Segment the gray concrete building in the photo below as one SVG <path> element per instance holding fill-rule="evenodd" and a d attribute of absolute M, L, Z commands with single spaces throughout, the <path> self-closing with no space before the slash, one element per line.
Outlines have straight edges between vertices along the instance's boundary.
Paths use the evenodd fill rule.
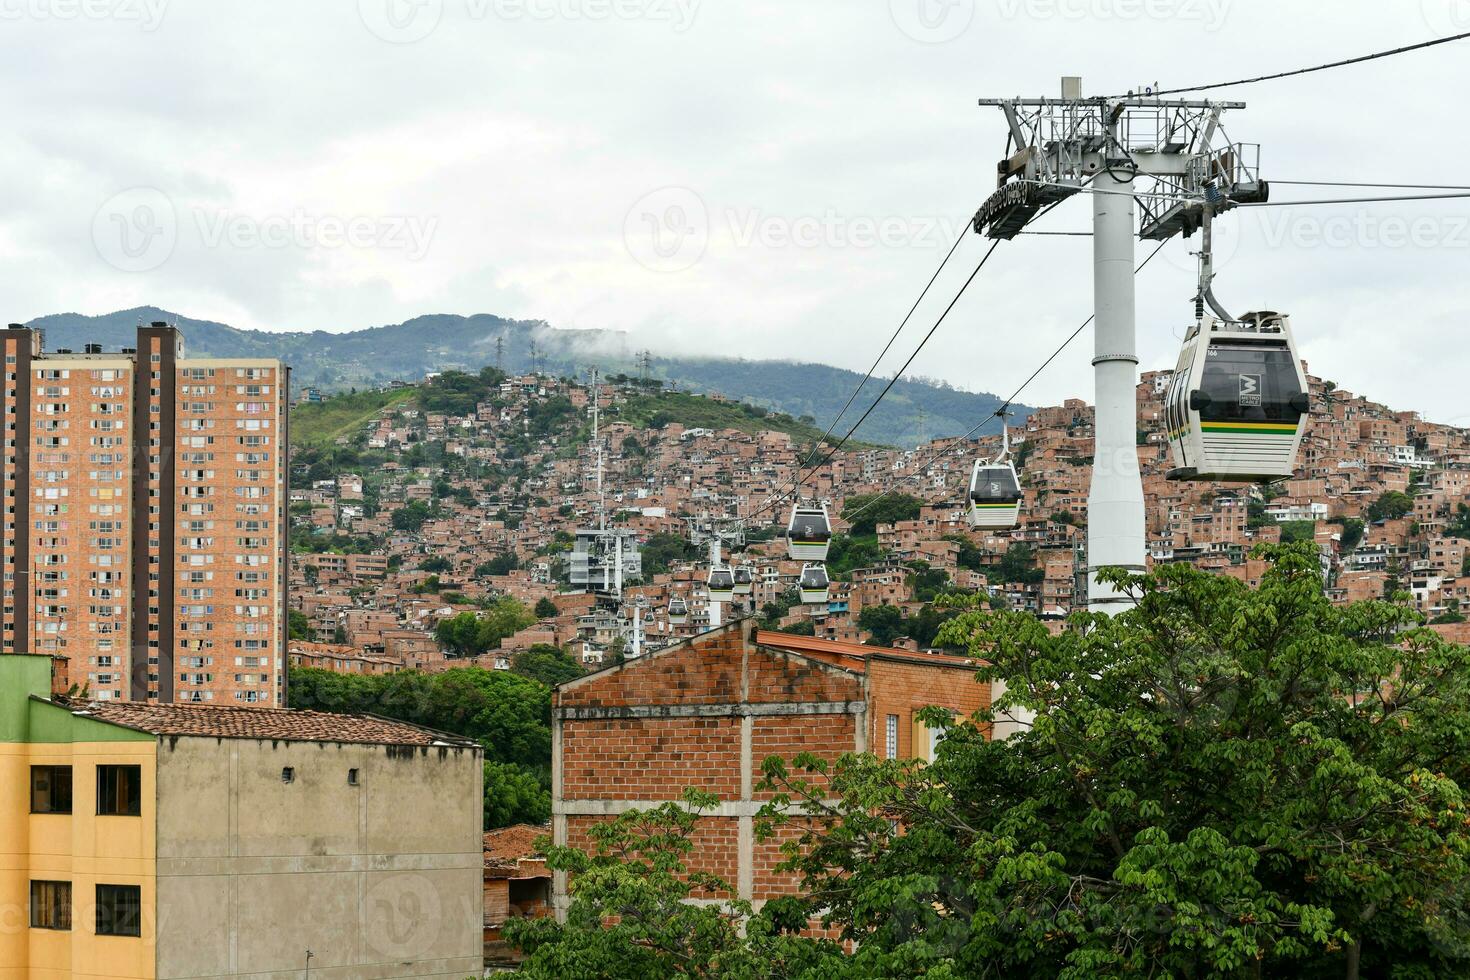
<path fill-rule="evenodd" d="M 49 782 L 67 786 L 66 806 L 25 816 L 19 801 L 14 816 L 30 842 L 7 863 L 30 868 L 12 884 L 23 895 L 26 877 L 42 883 L 56 911 L 16 947 L 30 965 L 0 976 L 274 979 L 309 975 L 314 980 L 380 980 L 403 977 L 461 980 L 482 974 L 483 933 L 482 749 L 472 741 L 385 719 L 294 710 L 47 699 L 46 671 L 38 667 L 29 690 L 5 701 L 19 713 L 9 755 L 31 746 L 12 768 L 18 785 L 41 764 Z M 125 929 L 91 916 L 93 888 L 126 895 Z M 0 799 L 26 799 L 20 784 Z M 5 661 L 46 663 L 41 658 L 14 657 Z"/>

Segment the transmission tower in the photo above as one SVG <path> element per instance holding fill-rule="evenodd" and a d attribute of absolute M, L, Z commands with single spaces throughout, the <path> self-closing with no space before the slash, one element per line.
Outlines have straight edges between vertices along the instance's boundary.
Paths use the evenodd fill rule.
<path fill-rule="evenodd" d="M 532 375 L 539 375 L 540 371 L 538 363 L 540 355 L 540 351 L 536 342 L 533 338 L 529 343 L 528 350 L 531 366 Z"/>
<path fill-rule="evenodd" d="M 1104 566 L 1143 572 L 1146 559 L 1144 498 L 1136 451 L 1136 391 L 1137 377 L 1134 237 L 1163 241 L 1178 235 L 1190 236 L 1213 216 L 1238 204 L 1265 201 L 1269 187 L 1258 178 L 1259 145 L 1230 142 L 1220 121 L 1224 111 L 1245 108 L 1244 103 L 1158 99 L 1147 94 L 1083 98 L 1080 77 L 1063 77 L 1059 99 L 981 99 L 979 105 L 1001 108 L 1009 131 L 1007 154 L 997 166 L 998 188 L 974 217 L 974 230 L 993 239 L 1012 239 L 1038 214 L 1085 189 L 1092 194 L 1095 325 L 1095 450 L 1089 501 L 1087 582 L 1090 609 L 1110 613 L 1126 608 L 1132 600 L 1096 578 Z M 1207 270 L 1202 270 L 1200 296 L 1214 306 Z M 1138 177 L 1151 181 L 1145 190 L 1134 187 Z"/>
<path fill-rule="evenodd" d="M 497 370 L 503 370 L 503 360 L 505 344 L 505 337 L 502 335 L 496 338 L 495 347 L 495 366 Z"/>

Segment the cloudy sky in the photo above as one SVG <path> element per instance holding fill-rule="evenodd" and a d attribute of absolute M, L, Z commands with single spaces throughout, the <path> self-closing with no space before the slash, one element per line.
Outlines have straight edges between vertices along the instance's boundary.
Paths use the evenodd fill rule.
<path fill-rule="evenodd" d="M 69 310 L 93 314 L 146 304 L 255 329 L 348 331 L 427 313 L 493 313 L 570 327 L 621 329 L 657 352 L 813 359 L 865 370 L 992 183 L 1005 138 L 999 111 L 975 106 L 978 96 L 1055 95 L 1061 74 L 1080 74 L 1089 95 L 1156 82 L 1171 87 L 1287 69 L 1470 30 L 1470 0 L 1226 0 L 249 0 L 0 0 L 0 103 L 8 132 L 0 162 L 0 292 L 9 321 Z M 1470 200 L 1446 200 L 1236 211 L 1225 219 L 1218 294 L 1233 308 L 1289 311 L 1312 371 L 1396 406 L 1470 426 L 1466 334 L 1470 289 Z M 1467 184 L 1463 93 L 1470 88 L 1470 41 L 1374 63 L 1221 93 L 1251 104 L 1227 119 L 1232 139 L 1260 144 L 1265 176 L 1275 179 Z M 1032 237 L 1003 246 L 912 369 L 968 389 L 1008 393 L 1091 309 L 1089 239 Z M 1139 279 L 1139 334 L 1145 368 L 1169 365 L 1192 308 L 1192 243 L 1173 242 Z M 1034 405 L 1090 394 L 1090 340 L 1083 338 L 1025 394 Z M 986 243 L 970 235 L 890 361 L 896 367 L 972 267 Z M 1078 197 L 1044 220 L 1050 230 L 1085 230 L 1091 209 Z M 1276 200 L 1365 192 L 1277 185 Z"/>

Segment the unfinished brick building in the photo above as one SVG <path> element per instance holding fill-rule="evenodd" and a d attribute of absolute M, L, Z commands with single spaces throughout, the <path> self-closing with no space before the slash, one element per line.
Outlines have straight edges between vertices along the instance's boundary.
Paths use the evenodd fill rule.
<path fill-rule="evenodd" d="M 553 695 L 553 833 L 556 843 L 586 846 L 591 825 L 632 808 L 646 809 L 678 798 L 687 786 L 716 795 L 720 804 L 700 822 L 690 868 L 718 875 L 734 887 L 734 896 L 757 903 L 795 891 L 793 878 L 773 872 L 780 859 L 779 840 L 756 842 L 753 818 L 768 796 L 756 791 L 764 759 L 774 754 L 787 759 L 806 751 L 832 761 L 848 751 L 868 751 L 885 758 L 932 758 L 933 736 L 915 715 L 933 704 L 966 716 L 989 705 L 990 689 L 974 678 L 975 664 L 964 658 L 908 652 L 758 630 L 740 620 L 636 660 L 565 683 Z M 565 875 L 557 873 L 552 897 L 558 916 L 568 906 Z"/>

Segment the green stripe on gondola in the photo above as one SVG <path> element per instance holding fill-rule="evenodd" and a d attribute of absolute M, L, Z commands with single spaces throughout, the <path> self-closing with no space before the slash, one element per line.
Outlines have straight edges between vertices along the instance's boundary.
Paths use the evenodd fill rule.
<path fill-rule="evenodd" d="M 1202 423 L 1201 428 L 1204 433 L 1216 433 L 1245 434 L 1279 436 L 1295 436 L 1299 426 L 1292 424 L 1251 423 Z"/>
<path fill-rule="evenodd" d="M 979 509 L 989 509 L 1012 508 L 1020 506 L 1018 501 L 1014 503 L 972 503 L 972 507 Z"/>
<path fill-rule="evenodd" d="M 793 543 L 799 545 L 822 545 L 827 543 L 831 539 L 793 539 Z"/>

